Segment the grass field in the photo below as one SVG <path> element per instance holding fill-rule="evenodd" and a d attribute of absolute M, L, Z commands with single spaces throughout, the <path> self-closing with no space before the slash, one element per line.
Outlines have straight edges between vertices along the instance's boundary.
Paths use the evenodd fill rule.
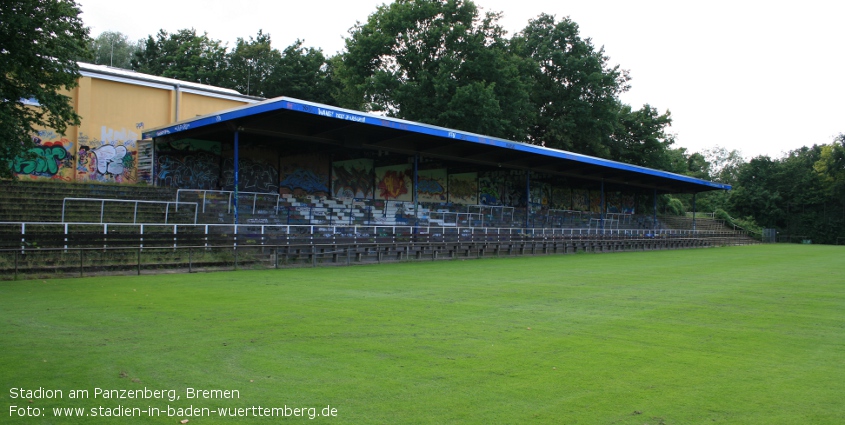
<path fill-rule="evenodd" d="M 845 424 L 845 249 L 839 246 L 761 245 L 743 247 L 599 255 L 595 254 L 279 270 L 0 282 L 0 423 L 142 423 L 175 424 L 187 418 L 191 424 L 316 423 L 358 424 L 459 423 L 498 424 Z M 178 409 L 253 408 L 308 408 L 295 417 L 228 417 L 166 416 L 168 407 Z M 95 397 L 95 388 L 122 390 L 171 390 L 180 400 L 112 398 Z M 188 389 L 238 390 L 239 399 L 188 398 Z M 93 413 L 128 413 L 116 408 L 162 409 L 159 417 L 89 417 Z M 85 408 L 86 418 L 55 417 L 54 408 Z M 49 398 L 25 390 L 62 390 Z M 43 417 L 17 417 L 28 409 Z M 266 414 L 265 410 L 252 409 L 241 413 Z"/>

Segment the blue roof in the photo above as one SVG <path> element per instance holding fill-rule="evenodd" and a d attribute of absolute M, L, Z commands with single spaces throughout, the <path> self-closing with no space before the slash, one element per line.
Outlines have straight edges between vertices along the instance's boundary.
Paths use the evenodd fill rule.
<path fill-rule="evenodd" d="M 678 174 L 575 153 L 457 130 L 351 110 L 285 97 L 279 97 L 187 120 L 170 125 L 143 131 L 144 139 L 174 136 L 211 126 L 271 112 L 285 110 L 319 117 L 330 120 L 342 120 L 356 125 L 386 128 L 440 138 L 451 139 L 467 143 L 507 149 L 548 158 L 554 158 L 614 170 L 678 182 L 693 191 L 722 190 L 729 190 L 732 186 Z"/>

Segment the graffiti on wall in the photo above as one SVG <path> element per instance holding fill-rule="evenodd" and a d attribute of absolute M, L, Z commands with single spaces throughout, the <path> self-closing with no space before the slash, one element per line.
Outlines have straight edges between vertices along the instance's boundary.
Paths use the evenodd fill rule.
<path fill-rule="evenodd" d="M 524 207 L 526 204 L 526 185 L 524 173 L 516 171 L 499 171 L 491 172 L 481 173 L 479 177 L 479 184 L 480 200 L 483 205 L 499 205 L 519 207 Z"/>
<path fill-rule="evenodd" d="M 594 191 L 589 191 L 589 204 L 590 206 L 589 211 L 593 213 L 601 213 L 601 206 L 602 202 L 601 195 L 601 191 L 592 190 Z"/>
<path fill-rule="evenodd" d="M 445 202 L 447 199 L 447 170 L 442 169 L 436 170 L 424 170 L 418 172 L 417 186 L 417 190 L 420 202 Z"/>
<path fill-rule="evenodd" d="M 246 158 L 240 158 L 239 163 L 238 190 L 246 192 L 273 193 L 279 193 L 279 188 L 278 180 L 279 174 L 277 168 L 270 164 L 252 159 Z M 235 185 L 234 172 L 234 160 L 231 158 L 226 158 L 223 163 L 223 190 L 233 190 Z"/>
<path fill-rule="evenodd" d="M 12 161 L 12 171 L 20 178 L 26 178 L 34 180 L 50 179 L 54 180 L 73 181 L 73 142 L 63 138 L 51 131 L 40 131 L 33 137 L 34 147 L 28 150 L 27 154 Z"/>
<path fill-rule="evenodd" d="M 460 174 L 453 174 L 449 175 L 449 181 L 448 185 L 449 193 L 449 201 L 456 204 L 473 205 L 478 204 L 478 178 L 477 173 L 464 173 Z"/>
<path fill-rule="evenodd" d="M 589 211 L 590 202 L 589 199 L 589 191 L 582 189 L 572 189 L 572 202 L 573 210 L 580 211 Z"/>
<path fill-rule="evenodd" d="M 530 186 L 530 203 L 533 208 L 548 208 L 551 200 L 551 186 L 544 182 L 532 182 Z"/>
<path fill-rule="evenodd" d="M 376 185 L 378 192 L 378 199 L 405 201 L 412 201 L 412 167 L 408 164 L 393 166 L 375 168 Z"/>
<path fill-rule="evenodd" d="M 89 136 L 84 133 L 79 134 L 79 148 L 77 154 L 76 179 L 81 182 L 88 181 L 119 183 L 137 183 L 137 150 L 136 141 L 138 137 L 137 133 L 125 129 L 117 130 L 103 126 L 99 138 Z"/>
<path fill-rule="evenodd" d="M 552 196 L 551 194 L 552 202 L 550 208 L 562 210 L 572 210 L 572 202 L 571 189 L 564 187 L 553 187 L 552 190 Z"/>
<path fill-rule="evenodd" d="M 157 154 L 156 179 L 159 185 L 184 189 L 193 189 L 214 190 L 219 189 L 219 178 L 220 172 L 219 157 L 205 152 L 197 152 L 189 154 L 175 153 Z"/>
<path fill-rule="evenodd" d="M 636 199 L 634 193 L 623 193 L 621 196 L 621 202 L 622 212 L 626 214 L 634 214 L 636 206 Z"/>
<path fill-rule="evenodd" d="M 183 189 L 192 189 L 215 190 L 220 189 L 220 158 L 221 144 L 217 142 L 187 139 L 173 142 L 158 142 L 155 146 L 155 167 L 154 176 L 158 185 Z"/>
<path fill-rule="evenodd" d="M 368 159 L 357 159 L 353 160 L 332 162 L 332 193 L 334 198 L 356 198 L 371 199 L 373 196 L 373 161 Z"/>
<path fill-rule="evenodd" d="M 12 172 L 19 177 L 27 177 L 33 180 L 41 180 L 46 179 L 72 181 L 72 174 L 67 171 L 73 169 L 73 156 L 70 152 L 74 143 L 66 139 L 51 141 L 45 141 L 36 135 L 33 139 L 35 146 L 29 150 L 25 156 L 16 158 L 12 163 Z"/>
<path fill-rule="evenodd" d="M 605 208 L 607 213 L 622 213 L 621 200 L 621 196 L 619 192 L 605 192 Z"/>
<path fill-rule="evenodd" d="M 297 195 L 309 195 L 328 196 L 329 192 L 329 159 L 325 156 L 317 154 L 311 155 L 296 155 L 282 158 L 280 162 L 280 171 L 281 175 L 280 192 Z"/>

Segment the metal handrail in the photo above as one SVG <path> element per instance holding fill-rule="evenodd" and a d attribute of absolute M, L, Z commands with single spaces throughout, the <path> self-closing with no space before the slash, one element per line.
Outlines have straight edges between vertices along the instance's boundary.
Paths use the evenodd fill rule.
<path fill-rule="evenodd" d="M 104 208 L 106 203 L 135 203 L 134 207 L 133 224 L 138 224 L 137 220 L 138 204 L 166 204 L 165 215 L 165 224 L 167 224 L 170 204 L 175 204 L 177 213 L 178 211 L 178 204 L 184 204 L 193 205 L 195 209 L 194 220 L 193 224 L 197 224 L 198 210 L 197 202 L 160 201 L 130 200 L 94 198 L 71 198 L 63 198 L 62 209 L 61 222 L 65 224 L 66 201 L 82 201 L 101 202 L 100 220 L 97 224 L 103 224 Z"/>
<path fill-rule="evenodd" d="M 178 202 L 182 192 L 202 192 L 202 212 L 205 213 L 206 196 L 208 192 L 215 193 L 228 194 L 229 198 L 228 201 L 227 214 L 231 213 L 232 201 L 232 197 L 235 192 L 234 191 L 214 190 L 192 189 L 177 189 L 176 201 Z M 257 201 L 257 196 L 276 196 L 276 204 L 275 209 L 278 210 L 280 199 L 280 195 L 277 193 L 251 192 L 246 192 L 238 191 L 238 197 L 245 195 L 253 195 L 253 206 L 252 213 L 255 214 Z M 178 204 L 177 206 L 177 212 L 178 210 Z"/>

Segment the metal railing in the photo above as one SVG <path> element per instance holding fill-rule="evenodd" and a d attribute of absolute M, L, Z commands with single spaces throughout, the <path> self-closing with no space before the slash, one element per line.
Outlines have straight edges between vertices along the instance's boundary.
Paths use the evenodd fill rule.
<path fill-rule="evenodd" d="M 663 249 L 683 249 L 736 243 L 730 234 L 697 235 L 691 231 L 666 232 L 659 235 L 617 232 L 607 232 L 601 235 L 591 234 L 587 229 L 573 229 L 570 233 L 557 229 L 529 229 L 431 228 L 414 234 L 412 227 L 341 229 L 347 233 L 319 235 L 328 229 L 302 226 L 318 238 L 308 238 L 305 231 L 297 239 L 282 243 L 261 240 L 249 245 L 241 243 L 241 239 L 224 244 L 196 243 L 168 246 L 122 246 L 43 248 L 24 247 L 11 249 L 0 249 L 0 280 L 25 276 L 61 275 L 78 276 L 106 273 L 141 273 L 143 269 L 155 273 L 175 269 L 190 272 L 196 269 L 213 270 L 237 270 L 240 265 L 250 267 L 279 268 L 280 263 L 290 266 L 316 266 L 320 263 L 347 263 L 375 262 L 451 258 L 464 258 L 507 255 L 562 254 L 576 252 L 606 252 Z M 233 227 L 254 227 L 229 225 Z"/>
<path fill-rule="evenodd" d="M 163 201 L 131 200 L 110 199 L 91 198 L 63 198 L 62 209 L 61 222 L 65 223 L 67 201 L 82 202 L 100 202 L 100 218 L 97 223 L 104 224 L 105 203 L 115 203 L 134 204 L 133 224 L 137 224 L 138 212 L 138 204 L 148 204 L 165 205 L 165 225 L 168 221 L 170 204 L 176 205 L 176 212 L 178 212 L 178 204 L 194 205 L 194 225 L 197 221 L 198 207 L 196 202 Z"/>
<path fill-rule="evenodd" d="M 232 202 L 235 191 L 212 190 L 190 189 L 177 189 L 176 201 L 178 202 L 182 193 L 202 193 L 202 212 L 205 213 L 205 208 L 207 201 L 207 193 L 223 194 L 228 196 L 227 209 L 227 213 L 230 213 L 234 203 Z M 245 196 L 252 196 L 253 200 L 252 205 L 252 213 L 255 214 L 257 202 L 259 196 L 276 197 L 275 208 L 278 209 L 280 197 L 280 195 L 275 193 L 249 192 L 244 192 L 238 191 L 238 197 Z"/>

